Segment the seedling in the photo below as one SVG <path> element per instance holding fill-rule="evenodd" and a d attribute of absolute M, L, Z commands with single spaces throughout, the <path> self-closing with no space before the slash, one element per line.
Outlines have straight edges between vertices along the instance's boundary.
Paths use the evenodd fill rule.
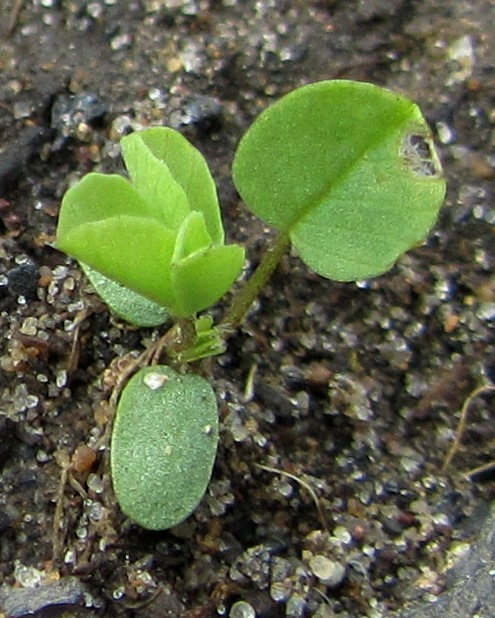
<path fill-rule="evenodd" d="M 121 147 L 129 177 L 90 173 L 67 191 L 62 202 L 55 246 L 80 261 L 98 293 L 120 315 L 136 325 L 158 325 L 170 318 L 175 322 L 156 348 L 143 353 L 143 364 L 159 361 L 163 347 L 175 369 L 159 364 L 139 369 L 123 389 L 117 409 L 111 448 L 111 467 L 115 492 L 124 513 L 143 527 L 162 530 L 180 522 L 193 511 L 205 493 L 215 458 L 218 436 L 215 398 L 206 379 L 176 371 L 178 365 L 223 352 L 228 334 L 237 327 L 291 243 L 305 264 L 327 279 L 353 281 L 377 276 L 389 270 L 402 253 L 422 242 L 434 224 L 445 193 L 445 183 L 429 130 L 418 107 L 406 98 L 370 84 L 339 80 L 321 82 L 296 89 L 263 112 L 241 139 L 234 158 L 233 177 L 239 194 L 250 209 L 280 233 L 248 282 L 236 294 L 222 323 L 215 326 L 209 314 L 197 315 L 217 302 L 231 287 L 243 268 L 244 250 L 236 244 L 225 244 L 215 186 L 203 156 L 179 133 L 166 127 L 150 128 L 122 138 Z"/>

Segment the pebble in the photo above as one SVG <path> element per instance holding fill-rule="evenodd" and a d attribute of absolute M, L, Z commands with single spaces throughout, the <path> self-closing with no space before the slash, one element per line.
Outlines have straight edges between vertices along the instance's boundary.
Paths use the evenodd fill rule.
<path fill-rule="evenodd" d="M 320 582 L 329 587 L 334 588 L 341 584 L 345 576 L 346 570 L 344 566 L 338 562 L 334 561 L 323 555 L 314 555 L 309 561 L 310 569 Z"/>
<path fill-rule="evenodd" d="M 57 131 L 57 136 L 51 149 L 55 151 L 61 149 L 68 138 L 74 138 L 81 139 L 81 137 L 88 139 L 90 132 L 90 128 L 100 121 L 107 113 L 109 109 L 107 103 L 100 98 L 96 94 L 89 92 L 85 92 L 74 95 L 62 94 L 57 96 L 53 104 L 51 111 L 51 127 Z"/>
<path fill-rule="evenodd" d="M 252 606 L 248 603 L 244 601 L 238 601 L 232 605 L 229 614 L 229 618 L 256 618 L 256 612 Z"/>
<path fill-rule="evenodd" d="M 21 264 L 9 270 L 6 274 L 8 282 L 7 287 L 10 294 L 17 297 L 22 296 L 27 300 L 37 300 L 37 289 L 39 277 L 39 269 L 35 264 L 29 263 L 25 264 Z"/>
<path fill-rule="evenodd" d="M 223 114 L 224 109 L 222 103 L 217 99 L 212 97 L 196 95 L 190 98 L 186 101 L 180 109 L 170 115 L 170 126 L 177 129 L 191 125 L 203 127 L 211 124 L 220 119 Z"/>
<path fill-rule="evenodd" d="M 116 51 L 125 49 L 129 48 L 132 44 L 132 35 L 124 33 L 126 34 L 121 34 L 114 37 L 111 41 L 110 45 L 112 50 Z"/>
<path fill-rule="evenodd" d="M 492 321 L 495 319 L 495 302 L 485 302 L 481 303 L 476 313 L 481 320 Z"/>
<path fill-rule="evenodd" d="M 463 35 L 453 41 L 448 50 L 449 59 L 456 63 L 455 69 L 452 76 L 453 81 L 462 81 L 468 78 L 472 73 L 475 62 L 474 42 L 472 37 L 469 35 Z"/>
<path fill-rule="evenodd" d="M 77 577 L 66 577 L 55 583 L 31 588 L 15 588 L 3 587 L 0 591 L 0 606 L 8 618 L 19 618 L 30 615 L 41 615 L 40 611 L 52 615 L 56 608 L 62 606 L 74 609 L 78 607 L 84 607 L 85 602 L 92 598 L 83 583 Z"/>

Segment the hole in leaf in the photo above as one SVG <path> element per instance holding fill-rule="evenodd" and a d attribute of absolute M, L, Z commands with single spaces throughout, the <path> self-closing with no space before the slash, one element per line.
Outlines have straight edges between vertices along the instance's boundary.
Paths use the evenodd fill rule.
<path fill-rule="evenodd" d="M 402 145 L 402 155 L 410 169 L 417 175 L 423 177 L 437 177 L 441 175 L 441 169 L 438 160 L 434 151 L 434 147 L 429 139 L 417 134 L 408 134 L 405 138 Z"/>

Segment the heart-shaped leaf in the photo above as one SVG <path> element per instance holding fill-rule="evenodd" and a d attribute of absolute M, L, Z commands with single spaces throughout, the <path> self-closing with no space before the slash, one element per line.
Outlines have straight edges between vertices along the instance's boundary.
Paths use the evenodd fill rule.
<path fill-rule="evenodd" d="M 418 107 L 408 99 L 371 84 L 340 80 L 317 83 L 295 90 L 264 111 L 243 136 L 236 152 L 233 168 L 234 181 L 243 200 L 262 219 L 289 235 L 294 246 L 305 263 L 321 275 L 336 280 L 347 281 L 376 276 L 389 269 L 400 254 L 421 242 L 434 224 L 445 193 L 445 183 L 428 127 Z"/>
<path fill-rule="evenodd" d="M 218 435 L 218 418 L 216 398 L 211 386 L 202 378 L 196 375 L 181 375 L 167 366 L 153 366 L 141 370 L 133 376 L 123 391 L 117 410 L 113 431 L 111 447 L 111 466 L 114 489 L 122 511 L 130 518 L 144 528 L 155 530 L 167 529 L 179 523 L 191 514 L 202 499 L 210 479 L 217 449 Z"/>

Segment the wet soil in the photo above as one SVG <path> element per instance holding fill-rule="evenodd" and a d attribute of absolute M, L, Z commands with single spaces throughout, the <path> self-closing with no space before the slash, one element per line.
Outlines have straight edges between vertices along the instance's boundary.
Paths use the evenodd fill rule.
<path fill-rule="evenodd" d="M 493 0 L 467 2 L 392 0 L 167 0 L 13 1 L 2 3 L 0 58 L 0 390 L 0 616 L 65 615 L 208 618 L 397 616 L 412 603 L 431 603 L 449 593 L 448 567 L 461 560 L 481 526 L 493 495 L 494 424 L 490 389 L 473 396 L 461 447 L 446 472 L 441 469 L 454 437 L 462 406 L 477 387 L 493 381 L 495 301 L 493 235 L 495 52 L 489 44 L 495 9 Z M 436 135 L 450 189 L 440 219 L 426 244 L 403 256 L 391 272 L 373 281 L 336 285 L 309 272 L 294 255 L 287 255 L 224 355 L 194 369 L 209 373 L 219 399 L 221 443 L 210 489 L 194 515 L 171 531 L 150 534 L 125 519 L 114 502 L 101 439 L 108 422 L 109 380 L 119 368 L 114 361 L 144 349 L 162 331 L 133 328 L 115 319 L 95 297 L 77 265 L 51 248 L 61 196 L 71 182 L 91 170 L 122 171 L 118 145 L 121 135 L 145 126 L 162 124 L 179 128 L 205 154 L 217 182 L 229 239 L 247 245 L 250 273 L 273 234 L 241 204 L 229 177 L 235 143 L 255 116 L 271 102 L 298 85 L 332 77 L 370 81 L 408 95 L 420 104 Z M 74 451 L 87 444 L 97 456 L 67 473 Z M 219 318 L 226 302 L 212 311 Z"/>

